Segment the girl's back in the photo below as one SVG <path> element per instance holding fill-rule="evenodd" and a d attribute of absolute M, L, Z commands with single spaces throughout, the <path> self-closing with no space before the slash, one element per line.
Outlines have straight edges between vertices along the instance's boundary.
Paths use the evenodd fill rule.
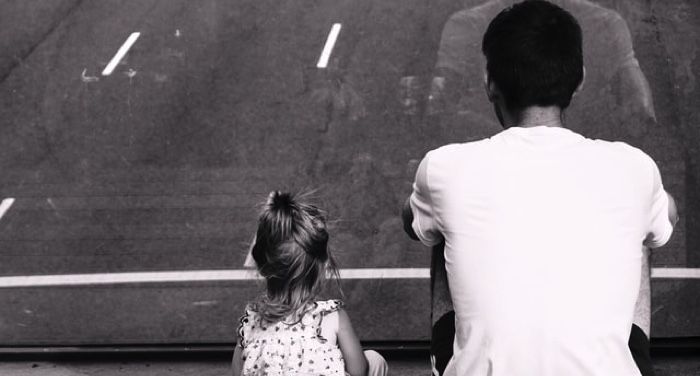
<path fill-rule="evenodd" d="M 345 366 L 340 348 L 337 344 L 336 335 L 338 328 L 338 309 L 343 305 L 339 300 L 313 302 L 301 318 L 289 317 L 275 323 L 266 322 L 255 310 L 255 305 L 249 305 L 241 319 L 238 333 L 242 347 L 242 376 L 257 375 L 345 375 Z"/>

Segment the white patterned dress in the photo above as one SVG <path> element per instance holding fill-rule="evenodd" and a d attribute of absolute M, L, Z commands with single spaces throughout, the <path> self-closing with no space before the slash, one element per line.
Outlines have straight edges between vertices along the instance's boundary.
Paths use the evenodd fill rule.
<path fill-rule="evenodd" d="M 258 313 L 251 309 L 251 305 L 247 305 L 245 313 L 241 318 L 238 330 L 239 340 L 239 345 L 242 349 L 242 359 L 243 363 L 242 376 L 306 376 L 345 375 L 342 354 L 335 340 L 329 341 L 321 335 L 321 326 L 324 316 L 336 311 L 342 306 L 342 302 L 335 300 L 315 302 L 313 308 L 306 313 L 299 322 L 293 323 L 287 319 L 274 323 L 264 322 Z"/>

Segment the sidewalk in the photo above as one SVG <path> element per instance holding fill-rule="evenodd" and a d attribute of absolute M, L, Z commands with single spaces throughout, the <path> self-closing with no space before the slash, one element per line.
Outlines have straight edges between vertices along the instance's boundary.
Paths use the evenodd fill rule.
<path fill-rule="evenodd" d="M 5 376 L 124 376 L 214 376 L 229 375 L 229 360 L 219 355 L 207 358 L 189 359 L 186 354 L 180 360 L 168 359 L 140 359 L 130 360 L 123 357 L 119 359 L 99 359 L 40 361 L 24 360 L 20 361 L 0 362 L 0 375 Z M 691 376 L 700 375 L 700 353 L 693 356 L 666 356 L 654 359 L 656 376 Z M 430 366 L 426 355 L 414 352 L 405 354 L 391 354 L 387 356 L 390 368 L 389 375 L 412 376 L 430 376 Z"/>
<path fill-rule="evenodd" d="M 142 356 L 134 360 L 130 360 L 124 357 L 117 359 L 80 359 L 76 357 L 69 360 L 34 361 L 28 360 L 0 362 L 0 375 L 5 376 L 165 376 L 215 376 L 230 375 L 229 360 L 219 355 L 191 360 L 186 354 L 179 360 L 174 360 L 177 356 L 171 354 L 170 358 L 146 359 Z M 413 376 L 430 376 L 430 366 L 427 355 L 413 353 L 387 356 L 390 371 L 390 375 Z"/>

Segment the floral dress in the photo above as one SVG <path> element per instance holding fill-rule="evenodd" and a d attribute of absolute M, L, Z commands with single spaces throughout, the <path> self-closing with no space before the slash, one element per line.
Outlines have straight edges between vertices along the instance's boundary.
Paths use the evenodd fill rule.
<path fill-rule="evenodd" d="M 298 322 L 290 324 L 288 320 L 272 323 L 266 322 L 248 305 L 244 314 L 241 318 L 238 330 L 239 344 L 242 348 L 243 376 L 331 375 L 345 375 L 343 358 L 337 343 L 329 343 L 321 334 L 321 324 L 325 315 L 336 311 L 342 306 L 342 302 L 335 300 L 314 302 L 314 307 L 305 314 Z"/>

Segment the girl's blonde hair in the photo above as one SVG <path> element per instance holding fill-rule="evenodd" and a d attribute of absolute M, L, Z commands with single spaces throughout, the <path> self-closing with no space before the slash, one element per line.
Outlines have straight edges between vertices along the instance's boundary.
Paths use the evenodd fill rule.
<path fill-rule="evenodd" d="M 259 313 L 263 319 L 269 322 L 276 322 L 290 316 L 299 320 L 310 307 L 311 303 L 320 291 L 328 273 L 338 281 L 338 271 L 334 260 L 328 249 L 328 236 L 325 217 L 322 211 L 314 205 L 299 201 L 293 194 L 273 191 L 269 195 L 260 214 L 252 254 L 259 272 L 266 280 L 266 295 L 253 305 L 253 309 Z"/>

